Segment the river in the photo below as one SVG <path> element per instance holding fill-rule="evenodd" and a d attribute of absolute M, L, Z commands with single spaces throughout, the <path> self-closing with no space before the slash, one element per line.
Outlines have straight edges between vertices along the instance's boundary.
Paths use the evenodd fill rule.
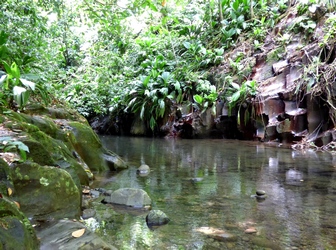
<path fill-rule="evenodd" d="M 102 204 L 95 204 L 100 212 L 100 221 L 90 222 L 92 228 L 106 240 L 120 249 L 254 249 L 336 249 L 336 157 L 329 152 L 299 152 L 284 148 L 270 147 L 267 143 L 247 142 L 231 140 L 183 140 L 103 136 L 101 140 L 106 147 L 120 155 L 129 165 L 129 169 L 116 173 L 99 173 L 91 186 L 114 190 L 127 187 L 140 188 L 146 191 L 152 199 L 152 208 L 162 210 L 171 220 L 168 224 L 155 229 L 149 229 L 145 221 L 146 211 L 125 210 L 113 211 Z M 223 239 L 217 239 L 203 233 L 205 228 L 222 230 L 232 237 Z M 148 164 L 152 170 L 147 177 L 137 176 L 136 169 L 142 164 Z M 266 199 L 258 199 L 254 197 L 256 190 L 265 190 L 267 195 Z M 257 232 L 249 234 L 244 231 L 251 227 Z"/>

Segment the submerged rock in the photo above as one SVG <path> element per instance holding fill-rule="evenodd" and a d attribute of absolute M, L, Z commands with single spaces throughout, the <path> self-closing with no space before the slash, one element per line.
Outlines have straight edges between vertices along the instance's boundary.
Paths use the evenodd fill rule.
<path fill-rule="evenodd" d="M 201 227 L 196 229 L 197 232 L 200 232 L 210 237 L 220 241 L 231 242 L 237 241 L 238 237 L 221 229 L 210 227 Z"/>
<path fill-rule="evenodd" d="M 56 223 L 50 225 L 46 228 L 36 233 L 41 240 L 41 250 L 58 249 L 78 249 L 84 250 L 97 249 L 101 249 L 116 250 L 115 247 L 105 242 L 99 237 L 94 233 L 87 228 L 82 223 L 68 220 L 61 220 Z M 84 229 L 83 235 L 76 237 L 73 236 L 72 233 L 80 229 Z"/>
<path fill-rule="evenodd" d="M 247 234 L 252 234 L 257 233 L 257 229 L 255 227 L 251 227 L 244 230 L 246 231 L 243 231 Z"/>
<path fill-rule="evenodd" d="M 150 172 L 150 167 L 148 165 L 144 164 L 143 164 L 137 169 L 137 173 L 142 176 L 148 175 Z"/>
<path fill-rule="evenodd" d="M 143 208 L 142 207 L 151 205 L 151 199 L 145 191 L 141 189 L 129 188 L 122 188 L 115 191 L 111 194 L 112 195 L 107 197 L 102 201 L 105 203 L 109 203 L 123 205 L 139 208 Z"/>
<path fill-rule="evenodd" d="M 146 222 L 148 226 L 158 226 L 162 225 L 167 224 L 170 220 L 166 214 L 160 210 L 151 210 L 146 217 Z"/>
<path fill-rule="evenodd" d="M 82 213 L 82 217 L 84 220 L 95 216 L 96 212 L 94 209 L 84 209 Z"/>

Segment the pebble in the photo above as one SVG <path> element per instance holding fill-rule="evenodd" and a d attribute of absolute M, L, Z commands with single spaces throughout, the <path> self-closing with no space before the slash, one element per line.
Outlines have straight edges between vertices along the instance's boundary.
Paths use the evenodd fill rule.
<path fill-rule="evenodd" d="M 148 165 L 144 164 L 142 165 L 137 169 L 137 173 L 140 175 L 143 175 L 144 176 L 149 174 L 150 172 L 150 167 Z"/>
<path fill-rule="evenodd" d="M 83 209 L 82 217 L 83 219 L 87 219 L 92 217 L 95 216 L 96 213 L 95 210 L 91 209 L 85 209 L 84 211 Z"/>
<path fill-rule="evenodd" d="M 99 197 L 100 193 L 99 191 L 95 190 L 90 190 L 90 194 L 95 197 Z"/>
<path fill-rule="evenodd" d="M 267 193 L 263 190 L 257 190 L 256 193 L 258 196 L 261 196 L 266 194 Z"/>
<path fill-rule="evenodd" d="M 257 232 L 256 228 L 252 227 L 251 228 L 247 228 L 244 232 L 248 234 L 250 234 L 257 233 Z"/>

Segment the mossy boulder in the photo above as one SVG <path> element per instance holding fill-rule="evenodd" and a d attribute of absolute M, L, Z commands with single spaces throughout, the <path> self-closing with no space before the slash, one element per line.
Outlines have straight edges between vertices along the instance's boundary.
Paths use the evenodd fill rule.
<path fill-rule="evenodd" d="M 24 114 L 22 114 L 22 116 L 28 124 L 35 125 L 41 131 L 42 131 L 46 134 L 54 138 L 56 134 L 58 129 L 59 129 L 55 123 L 51 118 L 47 117 L 38 116 L 34 115 L 32 116 Z"/>
<path fill-rule="evenodd" d="M 64 169 L 70 173 L 78 187 L 78 188 L 82 185 L 88 185 L 89 181 L 89 177 L 88 172 L 90 172 L 88 168 L 84 162 L 82 162 L 80 158 L 76 158 L 75 153 L 74 154 L 75 149 L 72 148 L 72 152 L 70 151 L 69 146 L 65 145 L 64 141 L 58 140 L 53 138 L 41 131 L 31 133 L 25 137 L 20 140 L 29 147 L 29 152 L 28 157 L 40 165 L 58 166 Z"/>
<path fill-rule="evenodd" d="M 18 206 L 14 202 L 9 199 L 2 197 L 0 200 L 0 249 L 8 249 L 12 250 L 17 249 L 39 249 L 39 242 L 37 238 L 34 230 L 32 226 L 27 218 L 23 213 L 19 211 Z"/>
<path fill-rule="evenodd" d="M 40 166 L 39 164 L 31 162 L 27 162 L 20 164 L 16 164 L 12 168 L 12 174 L 13 182 L 16 192 L 14 198 L 20 203 L 22 211 L 29 216 L 33 216 L 36 218 L 62 218 L 66 217 L 71 218 L 78 218 L 80 214 L 81 192 L 76 185 L 71 176 L 68 172 L 60 168 L 47 166 Z"/>
<path fill-rule="evenodd" d="M 92 171 L 102 171 L 110 169 L 114 170 L 122 168 L 127 168 L 125 162 L 120 159 L 120 157 L 104 148 L 98 136 L 94 132 L 91 127 L 88 126 L 79 122 L 68 122 L 68 125 L 71 127 L 76 139 L 74 143 L 74 147 L 78 153 Z"/>

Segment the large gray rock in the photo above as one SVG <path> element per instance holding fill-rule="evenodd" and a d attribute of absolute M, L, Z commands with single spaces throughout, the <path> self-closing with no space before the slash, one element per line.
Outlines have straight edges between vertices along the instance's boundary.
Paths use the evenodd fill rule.
<path fill-rule="evenodd" d="M 144 190 L 132 188 L 122 188 L 113 192 L 110 197 L 106 197 L 104 200 L 105 203 L 109 203 L 123 205 L 139 208 L 143 208 L 142 207 L 151 205 L 151 200 L 147 193 Z"/>
<path fill-rule="evenodd" d="M 157 226 L 167 224 L 170 220 L 166 214 L 160 210 L 151 210 L 146 217 L 146 222 L 148 226 Z"/>

